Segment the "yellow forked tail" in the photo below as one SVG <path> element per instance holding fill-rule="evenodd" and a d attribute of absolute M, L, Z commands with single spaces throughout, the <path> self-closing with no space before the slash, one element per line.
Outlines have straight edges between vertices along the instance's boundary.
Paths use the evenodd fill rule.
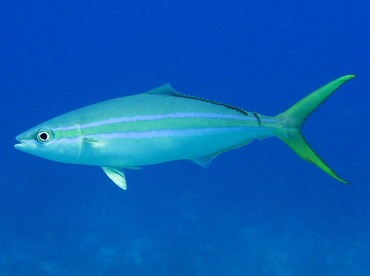
<path fill-rule="evenodd" d="M 334 178 L 344 183 L 349 184 L 348 182 L 339 177 L 309 145 L 303 136 L 301 131 L 302 127 L 309 116 L 333 93 L 343 84 L 355 77 L 355 75 L 346 75 L 335 80 L 325 85 L 304 98 L 286 111 L 276 116 L 276 119 L 280 122 L 281 126 L 277 131 L 276 135 L 297 153 L 302 158 L 314 164 L 330 175 Z"/>

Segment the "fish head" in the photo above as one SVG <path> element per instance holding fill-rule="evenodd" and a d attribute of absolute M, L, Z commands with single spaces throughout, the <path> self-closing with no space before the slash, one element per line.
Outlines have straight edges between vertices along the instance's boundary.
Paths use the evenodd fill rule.
<path fill-rule="evenodd" d="M 78 125 L 74 125 L 71 130 L 53 123 L 53 119 L 44 123 L 36 126 L 20 134 L 15 139 L 19 142 L 13 146 L 18 150 L 37 156 L 55 161 L 67 163 L 78 163 L 81 152 L 81 140 L 79 134 L 79 129 Z"/>

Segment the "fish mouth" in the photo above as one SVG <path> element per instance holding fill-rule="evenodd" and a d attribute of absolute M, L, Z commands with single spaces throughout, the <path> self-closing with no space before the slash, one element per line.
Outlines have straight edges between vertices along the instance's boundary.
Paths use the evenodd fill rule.
<path fill-rule="evenodd" d="M 15 149 L 22 150 L 23 149 L 24 150 L 26 146 L 24 144 L 20 143 L 16 144 L 14 146 Z"/>
<path fill-rule="evenodd" d="M 16 144 L 15 143 L 14 148 L 18 150 L 25 151 L 27 147 L 27 146 L 24 142 L 24 141 L 20 136 L 19 134 L 15 139 L 19 142 L 21 142 Z"/>

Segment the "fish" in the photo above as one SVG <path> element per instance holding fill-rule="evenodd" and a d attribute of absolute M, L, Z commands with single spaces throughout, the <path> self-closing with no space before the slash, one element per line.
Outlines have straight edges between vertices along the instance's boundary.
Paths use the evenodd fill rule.
<path fill-rule="evenodd" d="M 347 181 L 338 176 L 312 148 L 302 134 L 302 128 L 308 117 L 342 85 L 352 79 L 356 75 L 345 75 L 323 86 L 302 99 L 285 111 L 275 116 L 268 116 L 229 105 L 177 92 L 168 84 L 159 87 L 144 93 L 109 100 L 94 104 L 63 114 L 38 125 L 16 136 L 18 143 L 14 145 L 15 149 L 50 160 L 67 163 L 100 166 L 108 177 L 119 187 L 126 190 L 127 185 L 125 169 L 136 169 L 145 166 L 180 160 L 189 160 L 207 169 L 212 160 L 217 156 L 230 150 L 245 146 L 255 139 L 261 140 L 270 137 L 278 137 L 303 159 L 312 163 L 338 181 L 349 184 Z"/>

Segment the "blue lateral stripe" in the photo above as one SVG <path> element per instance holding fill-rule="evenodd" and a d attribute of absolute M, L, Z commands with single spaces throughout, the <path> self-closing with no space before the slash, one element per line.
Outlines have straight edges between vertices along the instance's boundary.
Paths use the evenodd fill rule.
<path fill-rule="evenodd" d="M 232 131 L 234 132 L 239 131 L 247 129 L 243 127 L 224 127 L 220 128 L 201 128 L 191 129 L 169 130 L 158 130 L 150 131 L 126 132 L 104 133 L 93 136 L 99 140 L 99 138 L 104 139 L 144 139 L 149 138 L 172 137 L 179 137 L 200 136 L 210 134 L 219 134 Z"/>
<path fill-rule="evenodd" d="M 233 132 L 245 131 L 247 129 L 244 127 L 221 127 L 219 128 L 195 128 L 191 129 L 169 130 L 164 130 L 142 131 L 122 132 L 104 133 L 94 134 L 92 137 L 98 141 L 104 140 L 123 139 L 147 139 L 167 137 L 181 137 L 200 136 L 214 134 L 221 134 Z M 68 144 L 76 142 L 81 138 L 79 137 L 73 137 L 69 138 L 55 139 L 53 143 L 59 143 Z"/>
<path fill-rule="evenodd" d="M 154 115 L 148 115 L 125 117 L 115 118 L 99 121 L 73 126 L 64 126 L 53 129 L 57 131 L 59 130 L 64 131 L 78 129 L 83 129 L 101 126 L 104 125 L 116 124 L 124 122 L 150 121 L 172 118 L 195 118 L 218 119 L 231 119 L 245 121 L 250 120 L 254 120 L 254 118 L 250 118 L 245 116 L 232 115 L 226 114 L 202 113 L 192 112 L 186 113 L 174 113 Z"/>

